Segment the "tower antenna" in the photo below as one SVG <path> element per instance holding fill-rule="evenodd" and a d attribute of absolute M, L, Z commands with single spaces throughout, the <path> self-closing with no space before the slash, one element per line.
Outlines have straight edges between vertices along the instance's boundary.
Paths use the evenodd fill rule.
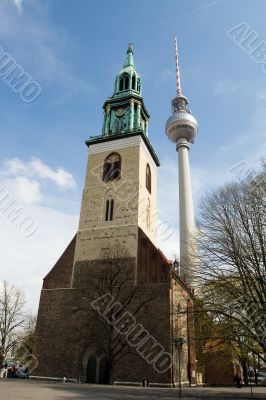
<path fill-rule="evenodd" d="M 178 154 L 179 182 L 179 214 L 180 236 L 179 242 L 180 248 L 180 275 L 186 280 L 187 284 L 195 287 L 196 283 L 196 268 L 197 270 L 196 255 L 195 226 L 193 204 L 191 181 L 188 154 L 191 143 L 194 143 L 194 139 L 197 133 L 198 127 L 197 121 L 193 116 L 188 108 L 188 99 L 182 95 L 179 67 L 177 39 L 175 34 L 174 40 L 175 44 L 176 72 L 176 90 L 177 94 L 172 101 L 172 114 L 166 124 L 166 133 L 171 142 L 175 143 Z"/>
<path fill-rule="evenodd" d="M 176 68 L 176 78 L 177 92 L 177 96 L 182 96 L 181 84 L 180 77 L 179 63 L 178 56 L 178 49 L 176 33 L 174 37 L 175 46 L 175 50 Z"/>

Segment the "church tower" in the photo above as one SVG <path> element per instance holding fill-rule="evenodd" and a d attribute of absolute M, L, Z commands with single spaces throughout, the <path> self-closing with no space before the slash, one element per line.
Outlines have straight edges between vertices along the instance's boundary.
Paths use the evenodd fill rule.
<path fill-rule="evenodd" d="M 111 246 L 122 242 L 132 257 L 136 257 L 137 251 L 138 228 L 140 228 L 152 242 L 156 244 L 157 212 L 156 196 L 157 186 L 157 169 L 159 161 L 148 139 L 148 128 L 149 114 L 143 102 L 141 79 L 135 68 L 133 57 L 133 48 L 131 43 L 128 48 L 125 62 L 123 68 L 116 76 L 113 95 L 106 100 L 103 106 L 104 113 L 102 134 L 91 138 L 86 141 L 89 151 L 87 170 L 81 208 L 79 227 L 76 244 L 75 262 L 99 257 L 101 250 L 107 246 Z M 75 267 L 72 280 L 75 281 Z"/>
<path fill-rule="evenodd" d="M 148 128 L 149 114 L 144 104 L 142 96 L 142 90 L 141 79 L 137 72 L 134 64 L 132 44 L 129 44 L 126 58 L 122 70 L 118 72 L 115 80 L 114 91 L 113 95 L 103 104 L 104 114 L 103 130 L 102 132 L 103 136 L 133 132 L 139 130 L 148 136 Z"/>
<path fill-rule="evenodd" d="M 179 380 L 184 384 L 193 383 L 195 368 L 193 346 L 189 336 L 193 336 L 193 325 L 191 321 L 191 309 L 193 305 L 193 294 L 157 246 L 156 242 L 157 220 L 157 169 L 159 161 L 148 138 L 149 114 L 143 102 L 141 79 L 135 68 L 133 57 L 133 46 L 129 44 L 123 69 L 116 75 L 113 94 L 105 101 L 102 131 L 100 135 L 90 137 L 86 142 L 88 149 L 88 160 L 77 233 L 57 262 L 43 280 L 36 329 L 36 355 L 38 366 L 32 375 L 62 379 L 63 375 L 74 381 L 102 384 L 109 382 L 142 384 L 144 380 L 157 385 L 175 386 Z M 109 296 L 115 303 L 117 313 L 110 318 L 109 307 L 106 314 L 97 312 L 93 305 L 104 296 Z M 129 336 L 121 332 L 114 323 L 120 320 L 122 328 L 124 319 L 131 321 Z"/>

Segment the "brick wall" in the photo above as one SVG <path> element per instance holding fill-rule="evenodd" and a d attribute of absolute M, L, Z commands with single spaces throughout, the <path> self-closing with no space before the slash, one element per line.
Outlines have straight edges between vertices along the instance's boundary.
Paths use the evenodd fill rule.
<path fill-rule="evenodd" d="M 73 266 L 74 256 L 76 241 L 76 234 L 62 255 L 51 270 L 44 279 L 43 284 L 43 289 L 65 288 L 69 288 L 71 285 L 71 281 Z"/>

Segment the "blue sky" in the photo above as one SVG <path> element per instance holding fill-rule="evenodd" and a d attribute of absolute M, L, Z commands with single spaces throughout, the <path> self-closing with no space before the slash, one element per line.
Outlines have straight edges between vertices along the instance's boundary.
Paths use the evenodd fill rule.
<path fill-rule="evenodd" d="M 174 225 L 175 233 L 168 241 L 160 241 L 160 246 L 170 258 L 178 252 L 177 158 L 174 146 L 167 139 L 164 131 L 165 123 L 170 114 L 170 102 L 175 93 L 175 81 L 173 35 L 178 36 L 183 93 L 189 98 L 192 112 L 199 124 L 199 132 L 190 153 L 195 208 L 196 213 L 201 196 L 230 179 L 228 170 L 240 162 L 255 168 L 265 153 L 266 103 L 266 74 L 258 63 L 226 34 L 229 30 L 244 22 L 255 32 L 258 43 L 266 41 L 265 1 L 225 0 L 191 0 L 187 1 L 165 0 L 159 3 L 151 0 L 129 2 L 121 1 L 53 0 L 0 0 L 0 45 L 42 88 L 41 94 L 34 102 L 26 104 L 0 77 L 1 107 L 0 184 L 35 220 L 39 230 L 31 237 L 25 239 L 2 214 L 0 227 L 2 260 L 1 277 L 25 289 L 30 308 L 36 309 L 42 279 L 59 256 L 77 228 L 80 203 L 87 158 L 87 149 L 83 142 L 90 136 L 100 134 L 102 125 L 102 104 L 112 93 L 115 75 L 123 64 L 128 43 L 133 41 L 135 63 L 142 80 L 144 101 L 151 115 L 149 137 L 161 161 L 158 196 L 160 214 Z"/>

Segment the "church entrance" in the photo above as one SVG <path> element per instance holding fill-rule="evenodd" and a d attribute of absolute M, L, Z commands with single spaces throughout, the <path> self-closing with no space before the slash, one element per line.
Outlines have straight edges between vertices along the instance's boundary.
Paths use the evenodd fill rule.
<path fill-rule="evenodd" d="M 110 365 L 106 356 L 94 354 L 85 354 L 84 358 L 83 356 L 81 375 L 81 381 L 92 384 L 108 384 L 109 380 L 110 369 Z"/>
<path fill-rule="evenodd" d="M 87 383 L 96 383 L 96 374 L 97 362 L 94 356 L 91 356 L 88 361 L 87 364 L 86 382 Z"/>
<path fill-rule="evenodd" d="M 99 380 L 99 384 L 108 384 L 109 372 L 109 363 L 107 359 L 108 358 L 104 358 L 106 357 L 102 358 L 100 363 Z"/>

